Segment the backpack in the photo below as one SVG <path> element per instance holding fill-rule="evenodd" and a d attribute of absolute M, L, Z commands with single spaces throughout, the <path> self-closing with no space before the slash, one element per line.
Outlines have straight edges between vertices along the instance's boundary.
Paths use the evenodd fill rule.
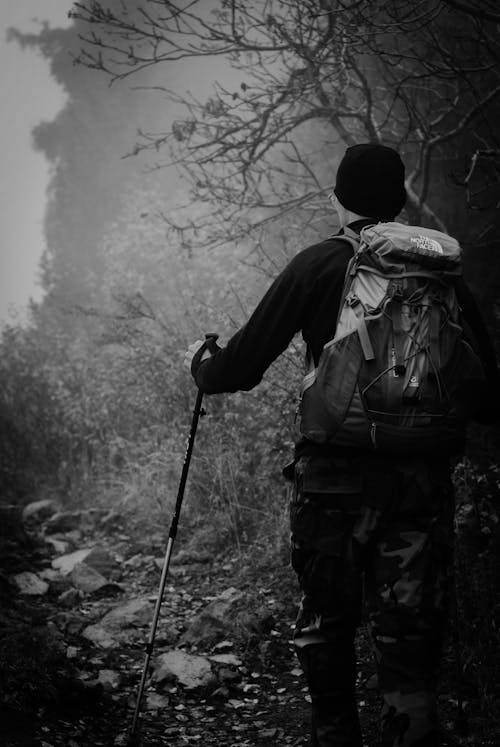
<path fill-rule="evenodd" d="M 467 415 L 460 403 L 460 390 L 466 382 L 485 378 L 480 361 L 465 337 L 453 281 L 462 271 L 462 250 L 454 238 L 436 230 L 390 222 L 364 227 L 358 237 L 353 231 L 337 237 L 349 241 L 354 248 L 354 256 L 348 265 L 334 339 L 325 344 L 316 368 L 313 363 L 304 379 L 300 407 L 300 432 L 314 442 L 394 453 L 454 454 L 463 448 Z"/>

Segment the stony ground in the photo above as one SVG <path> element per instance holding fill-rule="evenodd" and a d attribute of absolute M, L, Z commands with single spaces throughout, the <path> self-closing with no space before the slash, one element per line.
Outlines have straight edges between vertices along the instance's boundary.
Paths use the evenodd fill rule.
<path fill-rule="evenodd" d="M 44 505 L 27 512 L 26 522 L 31 539 L 21 557 L 18 548 L 5 553 L 7 571 L 2 577 L 3 606 L 0 616 L 5 671 L 12 671 L 11 690 L 20 690 L 16 670 L 23 679 L 21 690 L 27 695 L 25 713 L 18 698 L 8 704 L 9 675 L 3 676 L 4 747 L 81 747 L 130 744 L 129 732 L 163 562 L 164 536 L 160 531 L 146 537 L 127 533 L 117 515 L 94 512 L 54 513 L 56 507 Z M 229 551 L 215 556 L 182 548 L 182 542 L 173 555 L 135 742 L 142 745 L 242 747 L 252 745 L 307 745 L 309 702 L 304 680 L 296 661 L 291 640 L 298 591 L 285 559 L 271 568 L 254 554 Z M 367 747 L 376 746 L 377 694 L 366 632 L 362 630 L 359 637 L 359 705 Z M 443 745 L 496 745 L 483 735 L 481 741 L 458 730 L 456 700 L 451 684 L 443 684 L 441 698 L 446 734 Z M 9 658 L 7 648 L 16 638 L 16 631 L 34 641 L 44 641 L 58 653 L 37 668 L 35 661 L 40 651 Z M 48 695 L 37 691 L 46 676 Z M 478 706 L 469 704 L 470 717 L 477 717 Z M 449 679 L 453 670 L 451 661 L 447 667 Z"/>

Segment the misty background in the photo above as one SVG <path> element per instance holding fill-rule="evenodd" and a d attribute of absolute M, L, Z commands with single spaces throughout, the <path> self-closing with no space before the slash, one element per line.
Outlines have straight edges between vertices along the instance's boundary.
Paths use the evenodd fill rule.
<path fill-rule="evenodd" d="M 18 313 L 27 305 L 30 296 L 40 299 L 42 290 L 35 285 L 39 262 L 45 242 L 43 231 L 47 184 L 50 177 L 50 165 L 42 153 L 33 150 L 31 129 L 42 120 L 53 118 L 64 102 L 64 92 L 50 74 L 48 61 L 38 52 L 22 50 L 17 43 L 8 41 L 8 29 L 15 26 L 23 30 L 39 30 L 43 19 L 55 26 L 68 26 L 66 5 L 56 0 L 25 0 L 21 3 L 4 3 L 0 11 L 0 81 L 2 100 L 0 159 L 1 165 L 0 188 L 0 226 L 2 247 L 0 263 L 0 318 L 3 322 L 9 318 L 9 308 Z M 40 22 L 33 21 L 38 16 Z"/>
<path fill-rule="evenodd" d="M 172 203 L 172 195 L 184 189 L 176 173 L 148 176 L 148 170 L 157 165 L 149 156 L 125 158 L 134 148 L 139 127 L 163 129 L 172 125 L 175 107 L 150 92 L 136 92 L 137 86 L 175 83 L 183 91 L 191 90 L 197 95 L 207 92 L 223 68 L 226 78 L 230 78 L 229 66 L 217 60 L 195 72 L 189 61 L 169 74 L 152 71 L 127 84 L 113 88 L 105 77 L 73 65 L 80 46 L 78 26 L 68 16 L 73 4 L 70 0 L 24 0 L 20 3 L 5 3 L 0 10 L 0 33 L 1 87 L 3 99 L 0 194 L 1 209 L 0 323 L 26 319 L 30 298 L 39 303 L 44 295 L 40 266 L 44 251 L 51 253 L 64 244 L 75 259 L 74 268 L 91 266 L 96 246 L 123 207 L 125 195 L 140 183 L 159 191 L 164 189 L 165 204 Z M 61 262 L 74 262 L 67 255 Z"/>

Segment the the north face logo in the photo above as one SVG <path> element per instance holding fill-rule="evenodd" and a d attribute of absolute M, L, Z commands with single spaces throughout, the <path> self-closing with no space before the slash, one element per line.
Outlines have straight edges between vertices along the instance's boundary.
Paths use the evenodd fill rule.
<path fill-rule="evenodd" d="M 418 236 L 410 237 L 410 242 L 415 244 L 417 248 L 423 251 L 428 251 L 440 254 L 444 254 L 441 244 L 436 240 L 423 235 Z"/>

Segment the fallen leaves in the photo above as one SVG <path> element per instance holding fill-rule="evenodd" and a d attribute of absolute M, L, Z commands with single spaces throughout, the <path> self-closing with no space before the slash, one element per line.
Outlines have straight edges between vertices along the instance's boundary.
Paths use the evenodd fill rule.
<path fill-rule="evenodd" d="M 308 732 L 309 709 L 301 670 L 297 665 L 290 636 L 291 612 L 285 609 L 278 575 L 267 574 L 266 585 L 251 580 L 253 565 L 244 566 L 231 556 L 220 560 L 199 552 L 182 551 L 174 555 L 159 618 L 151 667 L 146 679 L 139 724 L 142 747 L 155 747 L 168 743 L 170 747 L 201 744 L 205 747 L 234 747 L 305 744 Z M 53 534 L 45 546 L 52 556 L 43 573 L 54 608 L 50 619 L 65 645 L 66 657 L 77 669 L 83 697 L 77 717 L 43 714 L 38 737 L 54 747 L 101 745 L 129 745 L 129 725 L 136 702 L 163 559 L 159 559 L 154 537 L 144 542 L 133 541 L 129 535 L 117 534 L 112 539 L 96 528 L 92 540 L 73 528 Z M 111 585 L 118 582 L 123 596 L 118 600 L 111 593 Z M 59 520 L 72 528 L 77 517 L 72 515 Z M 92 695 L 94 699 L 85 711 L 84 700 Z"/>

